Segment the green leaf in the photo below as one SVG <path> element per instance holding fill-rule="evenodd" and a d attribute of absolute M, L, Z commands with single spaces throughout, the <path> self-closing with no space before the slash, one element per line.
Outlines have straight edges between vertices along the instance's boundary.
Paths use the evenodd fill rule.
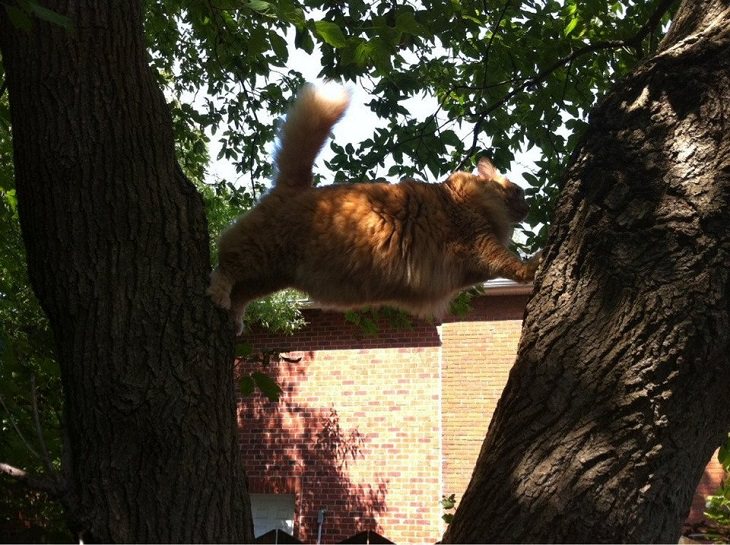
<path fill-rule="evenodd" d="M 250 396 L 254 393 L 255 383 L 253 377 L 250 375 L 246 375 L 239 380 L 239 387 L 242 395 L 246 396 Z"/>
<path fill-rule="evenodd" d="M 396 16 L 395 27 L 398 31 L 411 34 L 418 34 L 423 30 L 414 17 L 414 13 L 410 11 L 404 11 Z"/>
<path fill-rule="evenodd" d="M 263 28 L 259 27 L 252 30 L 249 36 L 248 42 L 249 50 L 249 55 L 260 55 L 268 50 L 270 43 L 268 39 L 267 33 Z"/>
<path fill-rule="evenodd" d="M 247 342 L 242 342 L 235 345 L 235 356 L 240 358 L 250 356 L 253 352 L 253 347 L 251 343 Z"/>
<path fill-rule="evenodd" d="M 260 12 L 267 12 L 271 7 L 271 3 L 263 0 L 251 0 L 247 3 L 247 7 L 255 11 Z"/>
<path fill-rule="evenodd" d="M 37 16 L 40 19 L 50 23 L 64 28 L 70 31 L 73 27 L 72 20 L 68 17 L 60 14 L 52 10 L 40 5 L 33 1 L 27 2 L 27 3 L 27 4 L 31 12 Z"/>
<path fill-rule="evenodd" d="M 279 385 L 269 376 L 260 372 L 254 372 L 251 376 L 257 387 L 269 400 L 274 402 L 278 401 L 283 391 Z"/>
<path fill-rule="evenodd" d="M 312 54 L 314 49 L 314 43 L 311 35 L 308 29 L 305 27 L 303 28 L 297 28 L 295 35 L 295 47 L 304 51 L 308 54 Z"/>
<path fill-rule="evenodd" d="M 361 67 L 366 65 L 370 60 L 372 56 L 373 52 L 373 47 L 370 41 L 362 41 L 356 48 L 354 54 L 354 61 L 357 65 Z"/>
<path fill-rule="evenodd" d="M 288 59 L 288 49 L 286 40 L 279 34 L 272 33 L 268 35 L 271 46 L 279 61 L 283 63 Z"/>
<path fill-rule="evenodd" d="M 347 45 L 347 41 L 339 26 L 333 22 L 327 21 L 315 21 L 315 30 L 316 32 L 324 42 L 336 48 L 342 48 Z"/>
<path fill-rule="evenodd" d="M 523 172 L 522 175 L 525 180 L 533 187 L 539 187 L 540 185 L 540 181 L 537 177 L 532 174 L 528 172 Z"/>
<path fill-rule="evenodd" d="M 445 510 L 449 510 L 454 508 L 456 503 L 455 494 L 451 494 L 450 496 L 442 496 L 442 498 L 441 502 L 442 506 Z"/>
<path fill-rule="evenodd" d="M 725 470 L 726 471 L 730 471 L 730 434 L 728 434 L 728 438 L 725 444 L 720 447 L 718 454 L 718 460 Z"/>
<path fill-rule="evenodd" d="M 345 320 L 359 327 L 365 336 L 375 336 L 378 334 L 379 330 L 377 323 L 371 317 L 366 314 L 367 311 L 347 311 L 345 314 Z M 373 314 L 372 310 L 369 314 Z"/>
<path fill-rule="evenodd" d="M 15 366 L 16 360 L 12 344 L 10 338 L 6 335 L 4 331 L 0 330 L 0 363 L 4 364 L 9 368 Z"/>
<path fill-rule="evenodd" d="M 564 29 L 562 34 L 566 37 L 571 34 L 576 27 L 579 21 L 578 18 L 572 18 L 568 23 Z"/>
<path fill-rule="evenodd" d="M 4 131 L 9 131 L 10 127 L 10 116 L 9 109 L 5 103 L 0 102 L 0 128 Z"/>
<path fill-rule="evenodd" d="M 445 130 L 440 133 L 440 139 L 443 144 L 452 146 L 457 147 L 460 145 L 461 141 L 453 130 Z"/>
<path fill-rule="evenodd" d="M 27 12 L 15 6 L 6 5 L 4 7 L 12 25 L 16 28 L 29 32 L 32 28 L 32 20 Z"/>
<path fill-rule="evenodd" d="M 371 42 L 373 45 L 373 59 L 377 68 L 383 72 L 389 72 L 392 65 L 392 58 L 390 46 L 385 39 L 375 39 Z"/>

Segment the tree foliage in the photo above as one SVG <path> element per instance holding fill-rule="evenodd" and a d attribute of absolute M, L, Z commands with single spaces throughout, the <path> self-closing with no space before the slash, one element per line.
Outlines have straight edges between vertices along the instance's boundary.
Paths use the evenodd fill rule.
<path fill-rule="evenodd" d="M 58 470 L 61 462 L 61 424 L 60 413 L 62 402 L 60 378 L 54 355 L 54 345 L 47 321 L 30 287 L 25 266 L 25 253 L 18 220 L 17 201 L 13 176 L 11 144 L 7 111 L 7 98 L 0 96 L 0 432 L 0 462 L 16 464 L 28 471 L 39 474 Z M 45 496 L 11 484 L 8 477 L 0 476 L 8 491 L 0 499 L 0 528 L 7 525 L 8 539 L 13 540 L 12 528 L 18 508 L 22 508 L 30 524 L 43 530 L 42 535 L 32 532 L 24 538 L 39 539 L 43 536 L 52 540 L 67 537 L 59 520 L 60 512 L 57 505 L 48 502 Z"/>
<path fill-rule="evenodd" d="M 556 179 L 583 132 L 586 112 L 609 86 L 654 50 L 670 16 L 671 1 L 575 2 L 505 0 L 491 5 L 472 1 L 430 2 L 346 2 L 309 1 L 201 2 L 183 7 L 178 1 L 169 0 L 148 4 L 147 33 L 154 64 L 168 93 L 175 98 L 174 111 L 180 125 L 210 133 L 221 144 L 219 156 L 232 161 L 255 197 L 261 189 L 259 184 L 271 174 L 270 151 L 276 123 L 303 80 L 302 72 L 288 63 L 293 46 L 308 53 L 321 53 L 320 77 L 354 83 L 370 92 L 369 108 L 382 122 L 369 138 L 356 145 L 333 144 L 334 155 L 327 165 L 329 180 L 339 182 L 411 175 L 436 179 L 460 166 L 468 166 L 476 152 L 487 148 L 501 168 L 507 168 L 521 149 L 538 151 L 537 170 L 525 174 L 534 202 L 528 222 L 531 227 L 546 225 L 557 190 Z M 424 117 L 412 106 L 431 99 L 434 110 Z M 529 228 L 528 245 L 533 246 L 544 238 L 544 228 L 535 233 Z"/>

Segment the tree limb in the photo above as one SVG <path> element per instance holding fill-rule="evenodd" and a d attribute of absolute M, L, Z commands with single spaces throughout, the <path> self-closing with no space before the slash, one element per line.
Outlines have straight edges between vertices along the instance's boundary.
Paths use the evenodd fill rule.
<path fill-rule="evenodd" d="M 31 489 L 47 493 L 54 498 L 59 498 L 65 492 L 65 487 L 63 483 L 56 479 L 28 473 L 26 471 L 6 463 L 0 463 L 0 474 L 6 475 L 25 485 Z"/>
<path fill-rule="evenodd" d="M 16 421 L 6 404 L 2 396 L 0 396 L 0 403 L 3 407 L 7 413 L 10 421 L 12 425 L 19 437 L 31 454 L 37 458 L 40 458 L 40 456 L 34 448 L 30 444 L 26 439 L 22 433 L 17 425 Z"/>
<path fill-rule="evenodd" d="M 633 37 L 626 40 L 626 45 L 633 47 L 638 47 L 644 38 L 655 30 L 660 23 L 662 18 L 677 0 L 661 0 L 652 14 Z"/>
<path fill-rule="evenodd" d="M 0 463 L 0 472 L 26 484 L 30 488 L 48 493 L 55 497 L 59 496 L 64 489 L 63 480 L 57 471 L 53 470 L 48 450 L 42 432 L 38 409 L 35 379 L 34 373 L 31 377 L 31 401 L 36 433 L 41 446 L 42 456 L 33 448 L 20 430 L 2 396 L 0 396 L 0 403 L 8 414 L 11 423 L 16 432 L 31 454 L 43 462 L 47 475 L 41 476 L 29 474 L 25 471 L 5 463 Z"/>
<path fill-rule="evenodd" d="M 507 10 L 511 2 L 507 1 L 504 5 L 495 24 L 487 45 L 484 57 L 484 69 L 483 84 L 481 96 L 483 97 L 484 90 L 488 88 L 487 84 L 488 72 L 489 74 L 488 66 L 492 43 Z M 473 154 L 478 144 L 478 138 L 481 131 L 481 126 L 485 118 L 479 118 L 475 124 L 473 131 L 473 139 L 470 148 L 470 153 L 467 154 L 467 158 Z M 467 159 L 464 159 L 458 166 L 456 170 L 460 170 Z M 483 2 L 485 11 L 487 8 L 486 2 Z"/>
<path fill-rule="evenodd" d="M 49 453 L 47 447 L 42 431 L 38 408 L 35 375 L 33 372 L 31 375 L 31 399 L 33 416 L 36 434 L 41 448 L 42 458 L 41 458 L 47 473 L 50 478 L 55 478 L 56 472 L 52 466 Z"/>

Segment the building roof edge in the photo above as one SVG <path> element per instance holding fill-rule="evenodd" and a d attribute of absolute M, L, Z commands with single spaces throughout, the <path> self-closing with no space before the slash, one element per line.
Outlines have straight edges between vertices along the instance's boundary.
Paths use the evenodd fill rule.
<path fill-rule="evenodd" d="M 531 293 L 533 288 L 533 283 L 519 283 L 512 280 L 501 278 L 497 278 L 488 281 L 482 284 L 483 294 L 485 296 L 520 295 L 526 295 Z M 320 304 L 307 298 L 303 298 L 297 301 L 297 305 L 302 309 L 320 309 L 323 307 Z"/>

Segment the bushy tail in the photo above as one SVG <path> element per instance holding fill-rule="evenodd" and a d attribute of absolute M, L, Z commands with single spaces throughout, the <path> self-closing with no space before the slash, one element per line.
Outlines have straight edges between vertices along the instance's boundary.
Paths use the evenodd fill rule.
<path fill-rule="evenodd" d="M 330 83 L 322 86 L 307 85 L 302 89 L 287 115 L 285 123 L 280 133 L 278 145 L 275 155 L 275 187 L 282 188 L 303 189 L 311 186 L 313 177 L 312 170 L 315 159 L 329 136 L 331 129 L 343 115 L 350 102 L 350 95 L 343 87 Z"/>

